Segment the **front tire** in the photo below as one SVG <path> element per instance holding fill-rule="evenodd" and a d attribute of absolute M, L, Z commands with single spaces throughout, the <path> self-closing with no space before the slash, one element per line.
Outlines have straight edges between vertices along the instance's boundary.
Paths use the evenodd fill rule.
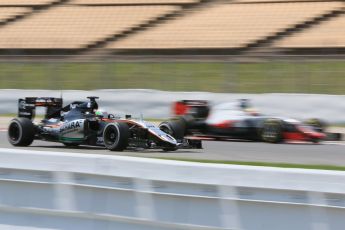
<path fill-rule="evenodd" d="M 264 122 L 263 127 L 261 131 L 261 138 L 264 142 L 273 143 L 278 143 L 282 142 L 283 138 L 283 133 L 281 121 L 280 121 L 276 119 L 269 119 Z"/>
<path fill-rule="evenodd" d="M 176 139 L 178 140 L 182 140 L 184 138 L 186 131 L 186 127 L 185 123 L 181 120 L 173 120 L 169 121 L 163 122 L 159 125 L 159 129 L 168 134 L 172 136 Z"/>
<path fill-rule="evenodd" d="M 315 131 L 319 132 L 324 133 L 327 127 L 327 123 L 325 121 L 315 118 L 313 118 L 308 120 L 304 123 L 307 125 L 311 126 Z"/>
<path fill-rule="evenodd" d="M 127 124 L 126 123 L 122 123 L 118 122 L 120 123 L 110 123 L 104 128 L 103 135 L 104 144 L 106 148 L 112 151 L 123 151 L 128 145 L 129 132 L 129 128 Z"/>
<path fill-rule="evenodd" d="M 14 146 L 29 146 L 33 142 L 35 135 L 35 128 L 33 124 L 30 119 L 26 118 L 16 118 L 12 120 L 11 121 L 8 130 L 8 139 L 10 143 Z"/>
<path fill-rule="evenodd" d="M 319 142 L 322 141 L 318 138 L 314 138 L 310 141 L 315 144 L 321 143 Z"/>

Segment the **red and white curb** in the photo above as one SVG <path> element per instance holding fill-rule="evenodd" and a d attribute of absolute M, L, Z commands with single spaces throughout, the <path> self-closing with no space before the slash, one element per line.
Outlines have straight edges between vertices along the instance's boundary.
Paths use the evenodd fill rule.
<path fill-rule="evenodd" d="M 7 130 L 7 128 L 0 128 L 0 132 L 6 132 Z"/>

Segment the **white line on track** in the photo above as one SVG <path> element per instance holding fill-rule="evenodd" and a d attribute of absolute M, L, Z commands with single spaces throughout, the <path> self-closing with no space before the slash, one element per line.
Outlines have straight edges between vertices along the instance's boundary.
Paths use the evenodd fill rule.
<path fill-rule="evenodd" d="M 345 146 L 345 142 L 341 141 L 343 142 L 338 142 L 336 141 L 332 142 L 328 141 L 330 142 L 325 142 L 322 144 L 331 145 L 340 145 Z"/>
<path fill-rule="evenodd" d="M 284 143 L 289 144 L 297 144 L 295 145 L 301 144 L 306 145 L 304 144 L 315 145 L 344 145 L 345 147 L 345 142 L 343 141 L 322 141 L 319 143 L 315 144 L 311 142 L 301 141 L 287 141 Z"/>

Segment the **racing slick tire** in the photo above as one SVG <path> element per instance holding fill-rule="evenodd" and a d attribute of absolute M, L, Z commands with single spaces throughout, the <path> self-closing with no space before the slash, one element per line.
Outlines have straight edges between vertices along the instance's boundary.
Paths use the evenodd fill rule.
<path fill-rule="evenodd" d="M 117 122 L 115 123 L 110 123 L 104 128 L 103 135 L 104 144 L 106 148 L 112 151 L 123 151 L 128 145 L 129 132 L 129 128 L 127 124 L 125 123 Z"/>
<path fill-rule="evenodd" d="M 281 121 L 276 119 L 269 119 L 264 122 L 261 132 L 261 138 L 264 142 L 273 143 L 280 143 L 283 139 L 283 133 Z"/>
<path fill-rule="evenodd" d="M 327 123 L 326 122 L 316 118 L 311 118 L 313 119 L 310 119 L 305 122 L 303 122 L 307 125 L 311 126 L 315 131 L 319 132 L 324 133 L 327 127 Z"/>
<path fill-rule="evenodd" d="M 172 120 L 164 122 L 163 122 L 159 125 L 159 129 L 168 134 L 172 136 L 176 139 L 178 140 L 182 140 L 184 138 L 186 130 L 186 126 L 184 122 L 181 120 Z"/>
<path fill-rule="evenodd" d="M 12 120 L 11 121 L 8 128 L 8 139 L 10 143 L 14 146 L 28 146 L 33 142 L 35 135 L 35 128 L 31 120 L 27 118 L 16 118 Z"/>
<path fill-rule="evenodd" d="M 188 135 L 188 127 L 187 129 L 188 121 L 185 117 L 179 117 L 179 119 L 172 120 L 164 122 L 162 122 L 159 126 L 160 129 L 164 132 L 169 134 L 175 138 L 177 140 L 182 141 L 184 140 L 186 135 Z M 202 149 L 202 144 L 201 140 L 187 140 L 189 146 L 193 148 Z M 172 148 L 170 149 L 162 149 L 165 151 L 173 151 L 177 149 L 178 148 L 174 149 Z"/>
<path fill-rule="evenodd" d="M 173 120 L 169 121 L 163 122 L 159 125 L 159 129 L 168 134 L 172 136 L 177 140 L 181 140 L 184 138 L 185 132 L 186 126 L 185 128 L 185 123 L 181 120 Z M 174 146 L 175 147 L 165 147 L 164 146 L 163 151 L 176 151 L 178 148 Z"/>
<path fill-rule="evenodd" d="M 314 138 L 310 141 L 315 144 L 321 143 L 319 142 L 322 141 L 318 138 Z"/>

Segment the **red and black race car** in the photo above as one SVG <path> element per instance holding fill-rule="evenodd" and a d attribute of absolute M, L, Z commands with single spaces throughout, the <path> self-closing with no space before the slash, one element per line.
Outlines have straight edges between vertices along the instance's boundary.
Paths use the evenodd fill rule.
<path fill-rule="evenodd" d="M 248 99 L 242 99 L 237 102 L 229 103 L 222 103 L 211 108 L 208 101 L 200 100 L 186 100 L 175 102 L 173 106 L 174 118 L 171 120 L 160 124 L 160 128 L 165 131 L 178 138 L 182 138 L 182 136 L 187 136 L 187 138 L 204 140 L 213 139 L 219 140 L 236 139 L 258 141 L 262 141 L 272 143 L 277 143 L 290 140 L 297 141 L 308 141 L 316 143 L 327 138 L 330 135 L 324 132 L 325 127 L 325 123 L 317 119 L 312 119 L 304 123 L 292 118 L 262 115 L 252 108 Z"/>

